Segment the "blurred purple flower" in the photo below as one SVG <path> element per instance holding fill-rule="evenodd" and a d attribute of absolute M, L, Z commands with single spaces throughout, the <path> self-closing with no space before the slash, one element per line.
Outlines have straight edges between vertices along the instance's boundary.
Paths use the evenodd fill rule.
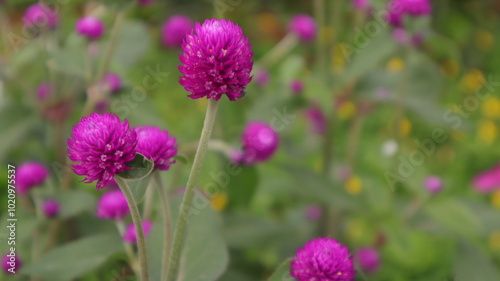
<path fill-rule="evenodd" d="M 108 91 L 111 93 L 115 93 L 119 91 L 122 87 L 122 81 L 119 75 L 115 73 L 111 72 L 107 72 L 109 73 L 104 74 L 100 82 L 106 89 Z"/>
<path fill-rule="evenodd" d="M 290 82 L 290 89 L 292 92 L 293 93 L 297 95 L 301 93 L 302 93 L 304 87 L 302 81 L 298 80 L 300 79 L 295 79 Z"/>
<path fill-rule="evenodd" d="M 24 14 L 23 21 L 24 26 L 30 30 L 34 34 L 38 34 L 41 28 L 47 27 L 50 29 L 56 29 L 59 23 L 59 17 L 57 13 L 52 9 L 43 3 L 35 3 L 28 7 Z"/>
<path fill-rule="evenodd" d="M 424 184 L 426 188 L 430 193 L 435 194 L 439 193 L 442 189 L 443 185 L 441 180 L 439 177 L 435 176 L 430 176 L 425 179 Z"/>
<path fill-rule="evenodd" d="M 322 217 L 323 213 L 323 211 L 321 207 L 317 205 L 309 205 L 306 209 L 306 216 L 309 220 L 313 221 L 317 221 L 318 220 Z"/>
<path fill-rule="evenodd" d="M 98 202 L 97 211 L 97 216 L 102 219 L 119 220 L 123 218 L 128 215 L 130 211 L 125 197 L 120 190 L 114 190 L 103 194 Z"/>
<path fill-rule="evenodd" d="M 305 244 L 303 248 L 298 249 L 294 258 L 291 263 L 290 275 L 300 281 L 309 281 L 313 280 L 324 281 L 349 281 L 354 279 L 356 272 L 353 265 L 353 261 L 347 247 L 342 245 L 334 239 L 330 238 L 315 238 Z"/>
<path fill-rule="evenodd" d="M 42 207 L 45 214 L 48 218 L 52 218 L 55 217 L 59 214 L 60 206 L 59 202 L 53 199 L 48 199 L 43 202 L 43 206 Z"/>
<path fill-rule="evenodd" d="M 82 176 L 86 176 L 83 181 L 87 183 L 93 182 L 97 180 L 97 190 L 106 186 L 109 182 L 113 180 L 115 175 L 129 169 L 126 163 L 134 159 L 137 141 L 137 136 L 135 131 L 131 130 L 127 120 L 121 121 L 117 115 L 110 113 L 99 114 L 94 112 L 88 117 L 84 117 L 73 128 L 71 137 L 68 141 L 68 150 L 69 158 L 75 162 L 72 166 L 75 173 Z"/>
<path fill-rule="evenodd" d="M 49 174 L 48 170 L 43 164 L 36 162 L 26 162 L 17 167 L 16 176 L 17 192 L 21 195 L 27 194 L 33 187 L 43 184 L 47 178 Z"/>
<path fill-rule="evenodd" d="M 279 145 L 279 137 L 272 127 L 262 122 L 250 122 L 245 129 L 242 135 L 242 145 L 243 149 L 241 154 L 235 154 L 233 158 L 236 163 L 247 164 L 253 164 L 265 161 L 272 157 Z"/>
<path fill-rule="evenodd" d="M 9 253 L 2 256 L 2 267 L 3 271 L 7 274 L 12 274 L 17 273 L 22 266 L 22 260 L 17 255 L 15 256 L 8 256 L 12 254 Z"/>
<path fill-rule="evenodd" d="M 206 97 L 219 100 L 221 96 L 225 94 L 232 101 L 242 96 L 243 91 L 252 78 L 250 74 L 253 66 L 251 46 L 239 26 L 230 21 L 226 20 L 211 19 L 206 21 L 202 24 L 196 23 L 194 30 L 188 35 L 182 45 L 183 52 L 179 57 L 182 64 L 178 68 L 183 75 L 180 79 L 180 83 L 187 91 L 192 94 L 187 96 L 194 99 Z"/>
<path fill-rule="evenodd" d="M 473 183 L 475 190 L 481 193 L 489 193 L 495 190 L 496 189 L 500 188 L 500 164 L 498 164 L 492 168 L 477 175 L 473 178 Z"/>
<path fill-rule="evenodd" d="M 412 43 L 415 47 L 419 47 L 423 42 L 426 36 L 424 32 L 419 32 L 415 34 L 414 34 L 411 39 Z"/>
<path fill-rule="evenodd" d="M 410 34 L 403 28 L 398 27 L 398 28 L 393 29 L 392 33 L 392 37 L 395 41 L 401 45 L 405 46 L 409 45 L 410 41 Z"/>
<path fill-rule="evenodd" d="M 36 92 L 37 98 L 40 100 L 44 100 L 49 97 L 52 93 L 53 92 L 53 88 L 51 84 L 47 82 L 44 82 L 38 85 Z"/>
<path fill-rule="evenodd" d="M 352 3 L 353 3 L 353 7 L 358 10 L 367 10 L 370 6 L 369 0 L 353 0 Z"/>
<path fill-rule="evenodd" d="M 388 9 L 386 17 L 386 21 L 392 25 L 396 27 L 401 27 L 403 24 L 403 19 L 404 15 L 417 16 L 424 16 L 432 14 L 432 8 L 430 2 L 427 0 L 392 0 L 387 5 Z"/>
<path fill-rule="evenodd" d="M 193 23 L 190 18 L 184 15 L 174 15 L 165 21 L 162 27 L 162 41 L 165 47 L 180 47 L 187 33 L 191 31 L 193 27 Z"/>
<path fill-rule="evenodd" d="M 104 25 L 98 18 L 90 16 L 88 16 L 79 19 L 76 24 L 76 29 L 77 33 L 81 35 L 86 37 L 89 40 L 96 40 L 100 38 L 104 32 Z"/>
<path fill-rule="evenodd" d="M 256 82 L 258 86 L 262 87 L 266 86 L 269 82 L 270 80 L 270 76 L 268 71 L 264 69 L 259 69 L 256 74 L 255 77 Z"/>
<path fill-rule="evenodd" d="M 317 30 L 316 22 L 313 18 L 308 15 L 304 14 L 298 14 L 293 17 L 289 23 L 289 30 L 295 34 L 304 42 L 310 42 L 314 40 L 316 36 Z"/>
<path fill-rule="evenodd" d="M 149 159 L 153 159 L 155 168 L 161 170 L 168 170 L 171 164 L 175 164 L 175 157 L 177 153 L 177 149 L 176 138 L 169 135 L 168 131 L 160 129 L 156 127 L 143 126 L 134 128 L 138 139 L 136 152 L 140 153 Z"/>
<path fill-rule="evenodd" d="M 148 5 L 156 1 L 154 0 L 138 0 L 138 3 L 141 5 Z"/>
<path fill-rule="evenodd" d="M 123 236 L 123 240 L 128 243 L 134 244 L 137 240 L 137 235 L 135 227 L 133 223 L 132 223 L 128 225 L 126 230 Z M 143 220 L 145 221 L 142 221 L 142 226 L 145 238 L 146 237 L 148 236 L 150 231 L 151 231 L 152 225 L 151 221 L 147 220 Z"/>
<path fill-rule="evenodd" d="M 318 105 L 315 105 L 306 110 L 306 116 L 309 121 L 311 129 L 314 134 L 322 135 L 326 134 L 327 128 L 327 122 L 326 117 L 321 109 Z"/>
<path fill-rule="evenodd" d="M 365 247 L 367 248 L 362 248 L 357 251 L 355 257 L 356 260 L 363 270 L 369 273 L 373 273 L 377 271 L 379 269 L 380 265 L 380 258 L 379 254 L 377 250 L 373 248 Z"/>

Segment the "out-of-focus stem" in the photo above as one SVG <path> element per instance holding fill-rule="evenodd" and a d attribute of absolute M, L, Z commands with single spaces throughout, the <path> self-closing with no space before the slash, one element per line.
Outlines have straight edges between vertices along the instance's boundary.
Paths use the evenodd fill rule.
<path fill-rule="evenodd" d="M 124 241 L 125 242 L 123 242 L 126 254 L 129 260 L 130 265 L 135 275 L 139 275 L 140 270 L 138 266 L 137 259 L 133 249 L 132 245 Z M 115 222 L 120 235 L 123 239 L 124 233 L 125 235 L 126 228 L 125 224 L 123 220 L 117 220 Z"/>
<path fill-rule="evenodd" d="M 267 53 L 258 61 L 257 60 L 256 65 L 260 67 L 267 68 L 283 57 L 298 44 L 298 37 L 290 32 L 282 38 L 280 42 L 279 42 Z"/>
<path fill-rule="evenodd" d="M 153 176 L 160 198 L 163 213 L 164 225 L 164 241 L 163 248 L 162 267 L 161 280 L 166 280 L 166 276 L 169 263 L 169 260 L 172 242 L 171 231 L 171 222 L 170 211 L 167 194 L 164 189 L 159 171 L 156 171 Z"/>

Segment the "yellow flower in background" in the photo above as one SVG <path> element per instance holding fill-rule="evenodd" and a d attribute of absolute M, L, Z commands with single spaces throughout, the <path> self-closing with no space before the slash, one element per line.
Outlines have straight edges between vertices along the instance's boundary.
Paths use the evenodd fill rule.
<path fill-rule="evenodd" d="M 483 84 L 482 84 L 485 80 L 484 74 L 479 70 L 477 69 L 471 69 L 462 77 L 461 82 L 461 84 L 463 88 L 466 92 L 470 94 L 481 88 Z"/>
<path fill-rule="evenodd" d="M 398 128 L 398 135 L 401 137 L 407 137 L 410 133 L 412 129 L 412 124 L 407 118 L 403 118 L 399 121 Z M 392 123 L 391 126 L 392 127 L 393 127 Z"/>
<path fill-rule="evenodd" d="M 500 231 L 494 231 L 490 236 L 488 240 L 489 247 L 493 250 L 500 250 Z"/>
<path fill-rule="evenodd" d="M 332 63 L 332 69 L 335 74 L 339 74 L 343 72 L 345 69 L 346 62 L 346 58 L 343 49 L 342 51 L 342 47 L 340 44 L 336 44 L 331 50 L 332 54 L 331 53 Z"/>
<path fill-rule="evenodd" d="M 337 113 L 339 118 L 343 120 L 349 119 L 353 117 L 355 115 L 356 111 L 356 107 L 354 103 L 350 101 L 346 101 L 342 103 L 338 109 Z"/>
<path fill-rule="evenodd" d="M 224 210 L 227 205 L 228 201 L 228 197 L 226 193 L 220 192 L 211 198 L 210 203 L 213 209 L 220 212 L 220 211 Z"/>
<path fill-rule="evenodd" d="M 479 123 L 478 129 L 478 133 L 481 140 L 488 144 L 492 144 L 493 142 L 497 137 L 499 132 L 498 133 L 498 128 L 496 124 L 493 121 L 489 120 L 484 120 Z"/>
<path fill-rule="evenodd" d="M 361 178 L 355 175 L 353 175 L 345 182 L 344 187 L 348 193 L 355 195 L 360 193 L 362 190 L 362 182 Z"/>
<path fill-rule="evenodd" d="M 453 78 L 457 77 L 460 71 L 460 67 L 457 61 L 450 59 L 446 59 L 441 65 L 441 71 L 449 78 Z"/>
<path fill-rule="evenodd" d="M 483 113 L 485 117 L 496 119 L 494 118 L 500 118 L 500 99 L 496 97 L 488 97 L 484 102 L 482 108 Z"/>
<path fill-rule="evenodd" d="M 479 30 L 475 35 L 475 39 L 474 41 L 477 48 L 483 51 L 488 51 L 492 49 L 495 43 L 495 39 L 492 33 L 486 30 Z"/>
<path fill-rule="evenodd" d="M 497 190 L 492 193 L 491 202 L 492 206 L 495 208 L 500 209 L 500 190 Z"/>
<path fill-rule="evenodd" d="M 405 64 L 403 60 L 401 58 L 397 57 L 395 58 L 391 58 L 393 59 L 389 60 L 386 66 L 387 70 L 390 72 L 395 73 L 399 72 L 404 69 Z"/>

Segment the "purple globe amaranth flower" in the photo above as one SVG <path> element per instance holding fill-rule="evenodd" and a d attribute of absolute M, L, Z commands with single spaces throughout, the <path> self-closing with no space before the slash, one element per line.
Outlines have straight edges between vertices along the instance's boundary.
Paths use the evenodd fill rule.
<path fill-rule="evenodd" d="M 326 134 L 327 128 L 327 120 L 325 115 L 319 106 L 315 105 L 306 110 L 306 116 L 309 121 L 311 129 L 311 131 L 315 134 L 322 135 Z"/>
<path fill-rule="evenodd" d="M 265 161 L 272 157 L 279 145 L 279 137 L 272 127 L 262 122 L 250 122 L 245 129 L 242 136 L 242 142 L 243 152 L 238 162 L 245 164 L 252 164 Z"/>
<path fill-rule="evenodd" d="M 81 35 L 86 37 L 87 39 L 92 40 L 96 40 L 100 38 L 104 32 L 104 24 L 98 18 L 90 16 L 89 16 L 81 18 L 77 21 L 76 26 L 76 31 Z"/>
<path fill-rule="evenodd" d="M 123 193 L 119 190 L 113 190 L 103 194 L 101 198 L 99 199 L 97 209 L 97 216 L 102 219 L 119 220 L 123 218 L 130 213 L 129 207 L 128 207 L 126 199 Z"/>
<path fill-rule="evenodd" d="M 122 87 L 122 81 L 119 75 L 115 73 L 109 72 L 105 74 L 104 74 L 100 82 L 102 86 L 104 86 L 108 92 L 113 94 L 114 93 L 118 92 Z"/>
<path fill-rule="evenodd" d="M 270 76 L 268 71 L 264 69 L 259 69 L 261 70 L 258 70 L 255 76 L 255 80 L 258 86 L 262 87 L 266 86 L 269 82 L 270 80 Z"/>
<path fill-rule="evenodd" d="M 493 191 L 496 189 L 500 188 L 500 164 L 497 164 L 497 165 L 488 170 L 481 173 L 477 175 L 473 178 L 473 185 L 476 191 L 480 192 L 481 193 L 488 193 Z"/>
<path fill-rule="evenodd" d="M 168 170 L 171 164 L 175 163 L 175 159 L 172 158 L 177 155 L 177 149 L 176 138 L 169 135 L 168 131 L 153 127 L 143 126 L 145 127 L 138 127 L 134 128 L 138 139 L 136 152 L 142 154 L 147 158 L 153 160 L 155 168 L 161 170 Z"/>
<path fill-rule="evenodd" d="M 47 82 L 44 82 L 38 85 L 36 92 L 36 95 L 39 100 L 44 100 L 49 97 L 52 93 L 53 92 L 53 88 L 51 84 Z"/>
<path fill-rule="evenodd" d="M 97 190 L 106 186 L 109 182 L 113 180 L 115 175 L 131 168 L 125 164 L 135 158 L 135 153 L 137 141 L 137 136 L 135 131 L 131 130 L 127 120 L 121 121 L 117 115 L 110 113 L 99 114 L 94 113 L 89 116 L 83 118 L 73 128 L 71 137 L 68 141 L 68 150 L 69 158 L 75 162 L 72 166 L 75 173 L 82 176 L 86 176 L 83 181 L 87 183 L 93 182 L 97 180 Z"/>
<path fill-rule="evenodd" d="M 196 23 L 194 30 L 187 35 L 182 45 L 183 53 L 179 55 L 180 60 L 182 64 L 178 68 L 183 75 L 180 79 L 180 83 L 187 91 L 193 93 L 189 97 L 196 99 L 205 97 L 217 100 L 224 94 L 232 101 L 243 96 L 243 91 L 252 78 L 250 75 L 253 65 L 251 47 L 246 36 L 244 36 L 240 27 L 231 21 L 225 20 L 212 19 L 206 21 L 202 24 Z"/>
<path fill-rule="evenodd" d="M 330 238 L 316 238 L 306 243 L 303 248 L 298 249 L 294 258 L 291 263 L 290 275 L 300 281 L 309 281 L 313 280 L 320 281 L 349 281 L 354 279 L 356 272 L 354 268 L 353 261 L 347 247 L 338 242 L 334 239 Z"/>
<path fill-rule="evenodd" d="M 49 172 L 47 168 L 43 164 L 36 162 L 26 162 L 17 167 L 16 176 L 16 184 L 17 192 L 21 195 L 27 194 L 32 188 L 40 185 L 44 183 L 48 176 Z"/>
<path fill-rule="evenodd" d="M 35 34 L 39 33 L 40 29 L 46 27 L 50 29 L 56 29 L 59 23 L 59 17 L 55 10 L 43 3 L 35 3 L 28 7 L 24 14 L 23 21 L 24 26 L 28 28 L 32 32 Z"/>
<path fill-rule="evenodd" d="M 308 15 L 304 14 L 298 14 L 292 18 L 289 24 L 289 30 L 298 36 L 302 41 L 306 42 L 310 42 L 314 40 L 316 36 L 317 30 L 316 22 L 313 18 Z"/>
<path fill-rule="evenodd" d="M 132 243 L 132 244 L 137 242 L 137 235 L 135 227 L 133 223 L 132 223 L 128 225 L 126 230 L 123 236 L 123 240 L 128 243 Z M 148 236 L 150 231 L 151 231 L 152 225 L 151 221 L 147 220 L 143 220 L 145 221 L 142 221 L 142 229 L 143 227 L 144 236 L 146 237 Z"/>
<path fill-rule="evenodd" d="M 182 44 L 185 37 L 187 33 L 191 31 L 193 27 L 193 23 L 190 18 L 184 15 L 174 15 L 165 21 L 162 27 L 162 41 L 165 47 L 180 47 Z"/>
<path fill-rule="evenodd" d="M 362 248 L 357 251 L 355 257 L 355 258 L 357 262 L 361 267 L 364 271 L 371 273 L 377 272 L 380 266 L 380 257 L 378 252 L 375 248 L 365 247 L 367 248 Z"/>
<path fill-rule="evenodd" d="M 304 87 L 302 81 L 298 80 L 300 79 L 295 79 L 290 82 L 290 89 L 292 92 L 293 93 L 297 95 L 301 93 L 302 93 Z"/>
<path fill-rule="evenodd" d="M 2 268 L 5 273 L 10 274 L 14 274 L 21 268 L 22 264 L 22 260 L 21 260 L 18 255 L 17 257 L 15 252 L 11 252 L 6 254 L 2 257 Z"/>
<path fill-rule="evenodd" d="M 425 179 L 424 184 L 426 188 L 430 193 L 435 194 L 439 193 L 442 189 L 443 185 L 441 180 L 439 177 L 435 176 L 430 176 Z"/>
<path fill-rule="evenodd" d="M 427 0 L 398 0 L 402 3 L 404 11 L 408 14 L 414 16 L 423 16 L 428 15 L 432 13 L 432 7 L 429 1 Z"/>
<path fill-rule="evenodd" d="M 47 199 L 49 200 L 44 201 L 42 207 L 43 210 L 46 216 L 46 217 L 51 218 L 56 217 L 59 213 L 60 209 L 60 205 L 58 201 L 51 199 Z"/>

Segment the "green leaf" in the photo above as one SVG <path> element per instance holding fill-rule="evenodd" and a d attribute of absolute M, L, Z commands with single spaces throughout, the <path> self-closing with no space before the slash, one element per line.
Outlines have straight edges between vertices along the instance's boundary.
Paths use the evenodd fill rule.
<path fill-rule="evenodd" d="M 118 64 L 120 68 L 128 69 L 137 62 L 149 48 L 152 40 L 148 28 L 143 22 L 128 20 L 122 23 L 119 31 L 115 50 L 114 50 L 112 59 L 114 63 Z M 151 66 L 154 71 L 155 67 Z"/>
<path fill-rule="evenodd" d="M 183 154 L 177 154 L 174 158 L 175 160 L 181 162 L 183 164 L 188 164 L 189 161 L 187 155 Z"/>
<path fill-rule="evenodd" d="M 88 237 L 69 243 L 55 249 L 46 254 L 36 262 L 21 269 L 20 273 L 40 278 L 44 280 L 61 281 L 71 280 L 91 271 L 96 269 L 103 264 L 113 255 L 123 250 L 122 239 L 115 234 L 102 234 Z"/>
<path fill-rule="evenodd" d="M 146 192 L 148 188 L 153 188 L 153 187 L 149 185 L 153 173 L 150 173 L 148 176 L 139 180 L 130 181 L 128 182 L 129 186 L 129 187 L 136 202 L 138 204 L 142 201 Z"/>
<path fill-rule="evenodd" d="M 208 199 L 201 192 L 196 192 L 192 209 L 187 228 L 187 234 L 180 263 L 178 279 L 175 281 L 212 281 L 217 280 L 224 272 L 228 266 L 229 256 L 226 244 L 221 234 L 222 222 L 219 214 L 214 211 L 210 206 Z M 155 223 L 147 243 L 148 252 L 150 263 L 150 280 L 160 280 L 161 270 L 161 261 L 163 242 L 163 219 L 159 218 Z M 173 218 L 172 225 L 174 225 L 179 211 L 182 196 L 176 196 L 170 201 Z"/>
<path fill-rule="evenodd" d="M 464 242 L 464 243 L 459 244 L 457 256 L 454 266 L 455 270 L 455 281 L 461 281 L 480 280 L 483 281 L 495 281 L 500 280 L 500 272 L 498 268 L 487 255 L 474 246 Z"/>
<path fill-rule="evenodd" d="M 0 143 L 0 161 L 5 162 L 4 159 L 6 156 L 12 149 L 17 144 L 22 141 L 24 136 L 30 131 L 39 120 L 38 118 L 32 115 L 32 111 L 30 109 L 23 107 L 6 106 L 0 109 L 0 130 L 2 133 L 2 140 Z"/>
<path fill-rule="evenodd" d="M 290 273 L 290 264 L 293 258 L 288 258 L 279 266 L 273 274 L 268 280 L 269 281 L 291 281 L 295 280 L 294 278 L 290 276 L 289 271 Z"/>
<path fill-rule="evenodd" d="M 135 159 L 125 164 L 132 168 L 116 175 L 126 180 L 138 180 L 146 178 L 154 169 L 154 162 L 148 159 L 140 153 L 136 153 Z"/>
<path fill-rule="evenodd" d="M 240 173 L 233 176 L 231 176 L 227 190 L 228 195 L 229 199 L 229 207 L 237 207 L 239 208 L 248 206 L 253 198 L 258 185 L 258 176 L 257 169 L 253 166 L 240 166 Z"/>
<path fill-rule="evenodd" d="M 95 210 L 96 202 L 95 198 L 88 192 L 80 190 L 73 190 L 66 192 L 60 193 L 55 197 L 61 204 L 61 210 L 59 214 L 59 218 L 68 218 L 79 214 L 85 211 L 91 211 Z"/>

